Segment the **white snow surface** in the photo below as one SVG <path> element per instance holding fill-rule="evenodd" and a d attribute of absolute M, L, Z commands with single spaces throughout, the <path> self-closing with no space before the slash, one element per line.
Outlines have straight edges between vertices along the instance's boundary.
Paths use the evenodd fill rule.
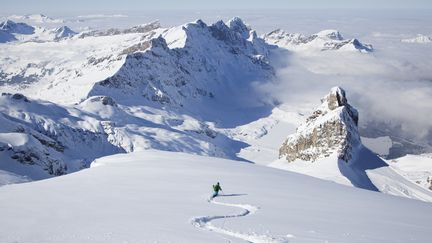
<path fill-rule="evenodd" d="M 131 33 L 131 34 L 108 36 L 68 39 L 57 42 L 30 42 L 14 45 L 5 44 L 0 46 L 0 72 L 4 77 L 4 84 L 1 91 L 16 92 L 18 91 L 34 98 L 46 99 L 64 104 L 76 103 L 85 98 L 91 88 L 95 82 L 102 80 L 114 74 L 123 65 L 125 58 L 124 50 L 134 44 L 145 38 L 142 34 Z M 29 84 L 37 82 L 36 88 Z"/>
<path fill-rule="evenodd" d="M 268 165 L 271 167 L 278 168 L 303 174 L 349 186 L 352 186 L 380 192 L 387 194 L 420 200 L 428 202 L 432 202 L 432 191 L 426 186 L 428 178 L 428 174 L 422 174 L 423 188 L 416 182 L 407 175 L 419 174 L 423 170 L 427 170 L 431 167 L 418 164 L 414 172 L 410 173 L 408 169 L 404 168 L 395 168 L 394 165 L 389 165 L 383 160 L 362 145 L 355 149 L 353 155 L 353 159 L 348 162 L 338 159 L 337 153 L 335 152 L 328 156 L 312 162 L 298 159 L 289 163 L 283 158 Z"/>
<path fill-rule="evenodd" d="M 19 183 L 30 182 L 31 180 L 31 179 L 25 176 L 15 174 L 11 172 L 0 170 L 0 186 L 11 184 L 15 184 Z"/>
<path fill-rule="evenodd" d="M 0 188 L 0 242 L 223 242 L 228 241 L 241 242 L 245 239 L 252 242 L 428 242 L 430 235 L 429 216 L 432 212 L 431 204 L 343 186 L 298 174 L 247 163 L 178 153 L 157 151 L 146 151 L 101 158 L 94 162 L 92 168 L 69 175 L 31 183 L 4 186 Z M 214 200 L 221 205 L 209 203 L 208 198 L 211 192 L 211 184 L 220 181 L 223 189 L 222 195 Z M 201 230 L 195 226 L 196 218 L 208 218 L 215 228 Z M 241 205 L 250 213 L 244 213 L 234 205 Z"/>
<path fill-rule="evenodd" d="M 427 189 L 432 190 L 432 154 L 423 154 L 419 155 L 408 155 L 398 158 L 386 161 L 387 163 L 402 175 L 406 178 L 412 182 L 417 184 Z"/>

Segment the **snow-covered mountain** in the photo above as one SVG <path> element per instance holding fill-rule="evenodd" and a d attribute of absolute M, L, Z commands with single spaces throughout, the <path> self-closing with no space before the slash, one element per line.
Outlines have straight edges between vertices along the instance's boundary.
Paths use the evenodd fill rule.
<path fill-rule="evenodd" d="M 339 87 L 334 87 L 327 96 L 321 100 L 322 104 L 313 113 L 302 126 L 298 127 L 296 134 L 289 136 L 280 149 L 280 157 L 286 157 L 289 163 L 298 159 L 309 161 L 316 161 L 317 159 L 327 157 L 336 151 L 339 159 L 348 162 L 353 158 L 353 153 L 360 144 L 360 136 L 357 128 L 358 122 L 358 112 L 347 101 L 344 90 Z"/>
<path fill-rule="evenodd" d="M 13 94 L 3 93 L 0 97 L 0 117 L 2 126 L 0 136 L 0 169 L 19 175 L 25 176 L 32 180 L 43 179 L 48 177 L 62 175 L 88 167 L 91 161 L 101 156 L 124 152 L 124 150 L 109 143 L 107 136 L 102 125 L 88 114 L 73 108 L 59 106 L 49 102 L 30 99 L 20 94 Z"/>
<path fill-rule="evenodd" d="M 34 34 L 35 30 L 35 28 L 27 24 L 23 23 L 16 23 L 10 20 L 3 21 L 5 22 L 0 23 L 0 30 L 12 34 L 16 34 L 29 35 Z"/>
<path fill-rule="evenodd" d="M 53 29 L 48 29 L 41 27 L 36 26 L 32 26 L 26 23 L 18 23 L 8 19 L 0 23 L 0 43 L 4 43 L 16 41 L 25 42 L 36 42 L 57 41 L 63 39 L 72 37 L 78 34 L 66 26 L 57 27 Z"/>
<path fill-rule="evenodd" d="M 295 133 L 288 137 L 279 150 L 280 160 L 270 165 L 273 167 L 285 169 L 348 185 L 376 191 L 428 201 L 432 201 L 432 192 L 413 183 L 403 177 L 393 169 L 383 160 L 373 153 L 362 144 L 358 130 L 359 113 L 348 103 L 344 89 L 335 86 L 321 101 L 321 105 L 307 118 L 305 123 L 298 127 Z"/>
<path fill-rule="evenodd" d="M 288 33 L 280 29 L 278 29 L 264 35 L 263 38 L 269 43 L 277 45 L 282 48 L 285 48 L 294 51 L 312 51 L 317 50 L 324 51 L 331 50 L 350 51 L 369 52 L 373 51 L 373 47 L 369 44 L 365 44 L 361 43 L 358 39 L 344 39 L 342 35 L 336 30 L 324 30 L 312 35 L 308 36 L 302 34 L 296 33 Z"/>
<path fill-rule="evenodd" d="M 267 60 L 270 50 L 276 47 L 267 44 L 243 23 L 238 17 L 227 23 L 220 21 L 210 26 L 199 20 L 185 25 L 168 29 L 161 29 L 158 24 L 152 23 L 129 29 L 117 34 L 87 36 L 54 42 L 30 42 L 12 46 L 3 47 L 4 57 L 1 74 L 3 89 L 22 92 L 27 96 L 65 104 L 51 109 L 62 110 L 60 114 L 44 112 L 45 101 L 31 99 L 21 95 L 5 95 L 4 115 L 21 114 L 23 107 L 9 106 L 11 97 L 18 96 L 28 101 L 24 105 L 41 107 L 32 109 L 25 117 L 15 115 L 16 123 L 28 117 L 43 117 L 42 121 L 28 122 L 38 128 L 37 132 L 46 133 L 38 124 L 53 124 L 50 133 L 57 134 L 69 129 L 82 129 L 91 136 L 98 136 L 97 142 L 111 148 L 84 155 L 78 152 L 81 145 L 71 146 L 70 156 L 76 161 L 88 161 L 92 158 L 120 151 L 129 152 L 153 148 L 163 150 L 178 151 L 222 157 L 237 158 L 236 154 L 245 144 L 218 131 L 213 119 L 223 114 L 234 114 L 245 108 L 252 114 L 243 119 L 261 115 L 252 113 L 265 108 L 266 104 L 245 94 L 253 92 L 252 85 L 255 80 L 270 80 L 274 75 L 273 69 Z M 241 119 L 224 115 L 217 127 L 230 126 Z M 56 158 L 63 167 L 77 167 L 68 164 L 69 157 L 59 154 Z M 42 49 L 49 50 L 51 54 L 42 57 L 34 55 Z M 69 56 L 62 49 L 66 44 L 70 50 L 78 49 Z M 74 136 L 69 135 L 62 138 L 74 140 Z M 11 59 L 11 51 L 18 55 Z M 73 171 L 64 169 L 62 174 Z M 30 145 L 21 148 L 31 150 Z M 72 142 L 60 140 L 61 144 Z M 58 54 L 52 51 L 58 47 Z M 56 106 L 50 102 L 50 107 Z M 18 169 L 14 173 L 20 174 Z"/>
<path fill-rule="evenodd" d="M 24 23 L 16 23 L 10 20 L 6 20 L 6 21 L 0 23 L 0 43 L 4 43 L 14 41 L 18 40 L 16 39 L 18 38 L 14 35 L 31 35 L 35 33 L 35 28 L 31 26 Z"/>
<path fill-rule="evenodd" d="M 226 25 L 221 21 L 209 27 L 201 21 L 167 29 L 158 28 L 158 24 L 152 23 L 120 32 L 118 35 L 100 33 L 67 41 L 68 48 L 76 51 L 61 55 L 65 43 L 28 43 L 18 46 L 0 48 L 4 57 L 9 56 L 7 60 L 2 61 L 1 74 L 3 84 L 7 84 L 7 90 L 11 92 L 18 91 L 30 96 L 63 103 L 77 103 L 91 95 L 109 95 L 119 102 L 134 95 L 152 102 L 181 104 L 187 97 L 211 97 L 216 95 L 220 98 L 228 92 L 248 89 L 251 85 L 245 81 L 267 80 L 272 77 L 273 71 L 267 60 L 268 51 L 273 47 L 267 44 L 252 31 L 247 28 L 240 19 L 235 19 Z M 43 49 L 52 54 L 44 57 L 37 56 L 37 52 Z M 32 86 L 22 87 L 23 83 L 32 83 Z M 136 98 L 135 103 L 141 100 Z"/>
<path fill-rule="evenodd" d="M 290 98 L 286 100 L 271 93 L 273 85 L 281 81 L 280 55 L 301 56 L 309 60 L 321 56 L 334 59 L 372 61 L 375 55 L 361 55 L 372 50 L 372 46 L 363 44 L 356 39 L 345 40 L 338 31 L 330 30 L 307 36 L 276 31 L 261 37 L 238 17 L 225 22 L 219 21 L 209 25 L 200 20 L 167 29 L 156 22 L 123 29 L 111 27 L 76 33 L 66 26 L 47 29 L 39 26 L 8 21 L 1 25 L 0 38 L 14 43 L 0 44 L 0 222 L 0 242 L 211 242 L 243 240 L 250 242 L 310 242 L 321 241 L 344 242 L 400 242 L 414 241 L 427 242 L 430 232 L 428 217 L 432 211 L 432 179 L 430 154 L 415 155 L 393 158 L 396 138 L 385 133 L 361 131 L 367 127 L 359 127 L 364 109 L 359 113 L 348 100 L 347 93 L 340 87 L 332 88 L 315 110 L 309 101 L 299 104 L 293 91 L 285 88 L 282 93 Z M 208 199 L 212 183 L 220 181 L 224 190 L 217 199 Z M 309 77 L 324 82 L 326 65 L 317 65 Z M 291 82 L 294 75 L 303 73 L 288 72 L 287 82 Z M 48 178 L 36 183 L 23 183 Z"/>
<path fill-rule="evenodd" d="M 30 24 L 40 24 L 53 23 L 57 24 L 60 23 L 64 23 L 64 21 L 65 20 L 52 18 L 43 14 L 29 14 L 25 15 L 14 15 L 8 16 L 8 19 L 23 22 Z"/>
<path fill-rule="evenodd" d="M 201 20 L 171 28 L 163 28 L 156 22 L 125 29 L 114 29 L 81 33 L 72 38 L 75 33 L 67 27 L 62 27 L 50 32 L 56 37 L 44 42 L 28 41 L 10 45 L 0 45 L 0 83 L 2 91 L 12 93 L 3 96 L 1 113 L 10 126 L 4 131 L 2 156 L 8 164 L 1 167 L 10 182 L 44 178 L 72 172 L 85 167 L 94 158 L 120 152 L 131 152 L 152 149 L 183 152 L 234 159 L 268 163 L 276 159 L 277 147 L 265 147 L 266 152 L 258 158 L 253 156 L 261 150 L 255 147 L 255 141 L 272 137 L 278 144 L 282 133 L 270 131 L 287 128 L 292 129 L 300 123 L 303 113 L 283 108 L 256 87 L 271 82 L 276 76 L 272 55 L 280 49 L 261 38 L 238 17 L 226 22 L 221 21 L 208 25 Z M 386 170 L 373 178 L 365 170 L 389 166 L 361 144 L 357 124 L 357 111 L 349 105 L 342 89 L 334 89 L 325 99 L 322 105 L 299 130 L 306 136 L 286 143 L 283 152 L 291 161 L 302 158 L 303 162 L 281 162 L 283 167 L 300 164 L 307 160 L 314 160 L 313 165 L 319 165 L 321 160 L 329 160 L 332 166 L 324 170 L 311 169 L 310 175 L 368 189 L 385 191 L 394 194 L 404 194 L 403 190 L 412 193 L 408 197 L 429 200 L 428 194 L 402 179 L 401 185 L 397 184 L 397 189 L 384 189 L 379 186 L 395 185 L 400 178 Z M 347 50 L 357 45 L 343 39 L 338 31 L 323 31 L 301 44 L 306 48 L 309 44 L 310 50 L 327 49 Z M 370 163 L 363 164 L 356 159 L 361 155 L 370 157 Z M 316 126 L 323 126 L 321 137 L 313 137 Z M 392 181 L 374 184 L 376 180 L 382 180 L 391 177 Z M 268 39 L 275 34 L 264 36 L 270 43 L 281 45 Z M 40 33 L 40 27 L 33 27 L 36 34 Z M 340 135 L 331 134 L 337 130 Z M 312 139 L 304 139 L 311 134 Z M 10 140 L 15 136 L 21 139 Z"/>
<path fill-rule="evenodd" d="M 189 101 L 198 106 L 197 100 L 226 99 L 235 99 L 235 95 L 250 86 L 251 81 L 258 80 L 268 80 L 272 78 L 273 70 L 267 59 L 269 51 L 273 47 L 267 44 L 252 31 L 238 18 L 234 18 L 226 24 L 221 21 L 209 26 L 200 20 L 186 25 L 165 30 L 160 37 L 136 44 L 130 47 L 133 52 L 127 56 L 124 63 L 117 73 L 106 79 L 97 83 L 90 91 L 90 95 L 112 94 L 116 100 L 129 100 L 126 102 L 143 103 L 142 99 L 164 105 L 186 106 Z M 144 53 L 140 50 L 149 48 Z M 128 98 L 133 96 L 133 100 Z"/>
<path fill-rule="evenodd" d="M 185 152 L 213 156 L 231 158 L 237 158 L 236 152 L 246 144 L 230 138 L 216 130 L 213 123 L 202 121 L 190 116 L 147 106 L 139 106 L 131 107 L 118 104 L 111 97 L 103 96 L 93 96 L 74 106 L 61 106 L 45 101 L 31 99 L 19 94 L 11 94 L 3 93 L 0 100 L 0 113 L 4 126 L 1 131 L 0 141 L 2 145 L 0 151 L 0 169 L 19 176 L 26 176 L 28 180 L 36 180 L 77 171 L 86 167 L 96 158 L 117 153 L 140 151 L 150 149 Z M 12 179 L 3 179 L 4 184 L 13 183 Z"/>
<path fill-rule="evenodd" d="M 416 35 L 418 36 L 412 38 L 402 39 L 401 42 L 410 43 L 430 43 L 432 42 L 432 38 L 428 36 L 420 34 Z"/>
<path fill-rule="evenodd" d="M 77 33 L 69 28 L 70 27 L 65 26 L 61 26 L 53 30 L 52 31 L 54 35 L 54 40 L 58 40 L 66 38 L 69 38 L 75 36 Z"/>

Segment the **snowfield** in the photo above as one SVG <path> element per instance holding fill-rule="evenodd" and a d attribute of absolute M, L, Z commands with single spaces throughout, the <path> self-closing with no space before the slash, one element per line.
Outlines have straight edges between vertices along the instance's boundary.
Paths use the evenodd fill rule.
<path fill-rule="evenodd" d="M 92 164 L 92 168 L 69 175 L 31 183 L 4 186 L 0 188 L 0 242 L 224 242 L 228 241 L 241 242 L 245 239 L 255 242 L 428 242 L 430 238 L 430 224 L 431 204 L 348 187 L 298 174 L 242 162 L 155 150 L 99 158 Z M 215 199 L 213 204 L 208 202 L 212 184 L 220 180 L 224 195 Z M 214 227 L 202 228 L 196 225 L 199 217 L 203 223 L 210 223 Z"/>
<path fill-rule="evenodd" d="M 432 209 L 432 127 L 430 121 L 432 89 L 430 35 L 413 36 L 417 33 L 432 33 L 431 26 L 417 25 L 431 18 L 421 15 L 409 20 L 398 16 L 382 25 L 386 16 L 333 14 L 335 19 L 322 18 L 328 13 L 291 14 L 275 12 L 269 16 L 249 14 L 247 19 L 261 27 L 260 33 L 231 13 L 229 21 L 218 20 L 223 16 L 212 12 L 207 23 L 200 19 L 184 24 L 182 14 L 169 16 L 175 27 L 162 27 L 158 21 L 142 22 L 155 14 L 137 17 L 118 13 L 50 17 L 41 14 L 11 15 L 0 24 L 0 242 L 254 242 L 430 242 L 432 231 L 430 220 Z M 210 199 L 212 185 L 219 181 L 224 190 L 218 198 Z"/>
<path fill-rule="evenodd" d="M 409 155 L 388 161 L 388 164 L 406 178 L 415 183 L 427 189 L 432 190 L 432 154 L 423 154 L 421 155 Z"/>

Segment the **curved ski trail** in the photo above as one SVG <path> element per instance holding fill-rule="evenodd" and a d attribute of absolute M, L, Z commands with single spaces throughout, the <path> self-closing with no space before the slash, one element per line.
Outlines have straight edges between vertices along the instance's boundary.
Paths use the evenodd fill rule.
<path fill-rule="evenodd" d="M 248 242 L 257 243 L 284 243 L 289 241 L 283 239 L 279 239 L 266 235 L 262 235 L 238 232 L 224 228 L 213 225 L 211 221 L 219 219 L 235 218 L 239 217 L 243 217 L 249 215 L 254 214 L 259 208 L 255 206 L 246 204 L 236 204 L 219 202 L 214 200 L 215 199 L 210 199 L 209 202 L 214 204 L 231 207 L 235 207 L 243 210 L 237 214 L 214 216 L 205 216 L 193 218 L 191 222 L 195 227 L 204 229 L 244 240 Z"/>

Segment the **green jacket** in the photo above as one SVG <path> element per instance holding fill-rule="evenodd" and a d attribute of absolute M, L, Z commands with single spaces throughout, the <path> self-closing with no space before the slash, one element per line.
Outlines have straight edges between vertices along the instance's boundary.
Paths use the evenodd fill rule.
<path fill-rule="evenodd" d="M 213 188 L 215 192 L 219 192 L 221 189 L 222 191 L 222 189 L 219 184 L 215 184 L 217 185 L 213 185 Z"/>

